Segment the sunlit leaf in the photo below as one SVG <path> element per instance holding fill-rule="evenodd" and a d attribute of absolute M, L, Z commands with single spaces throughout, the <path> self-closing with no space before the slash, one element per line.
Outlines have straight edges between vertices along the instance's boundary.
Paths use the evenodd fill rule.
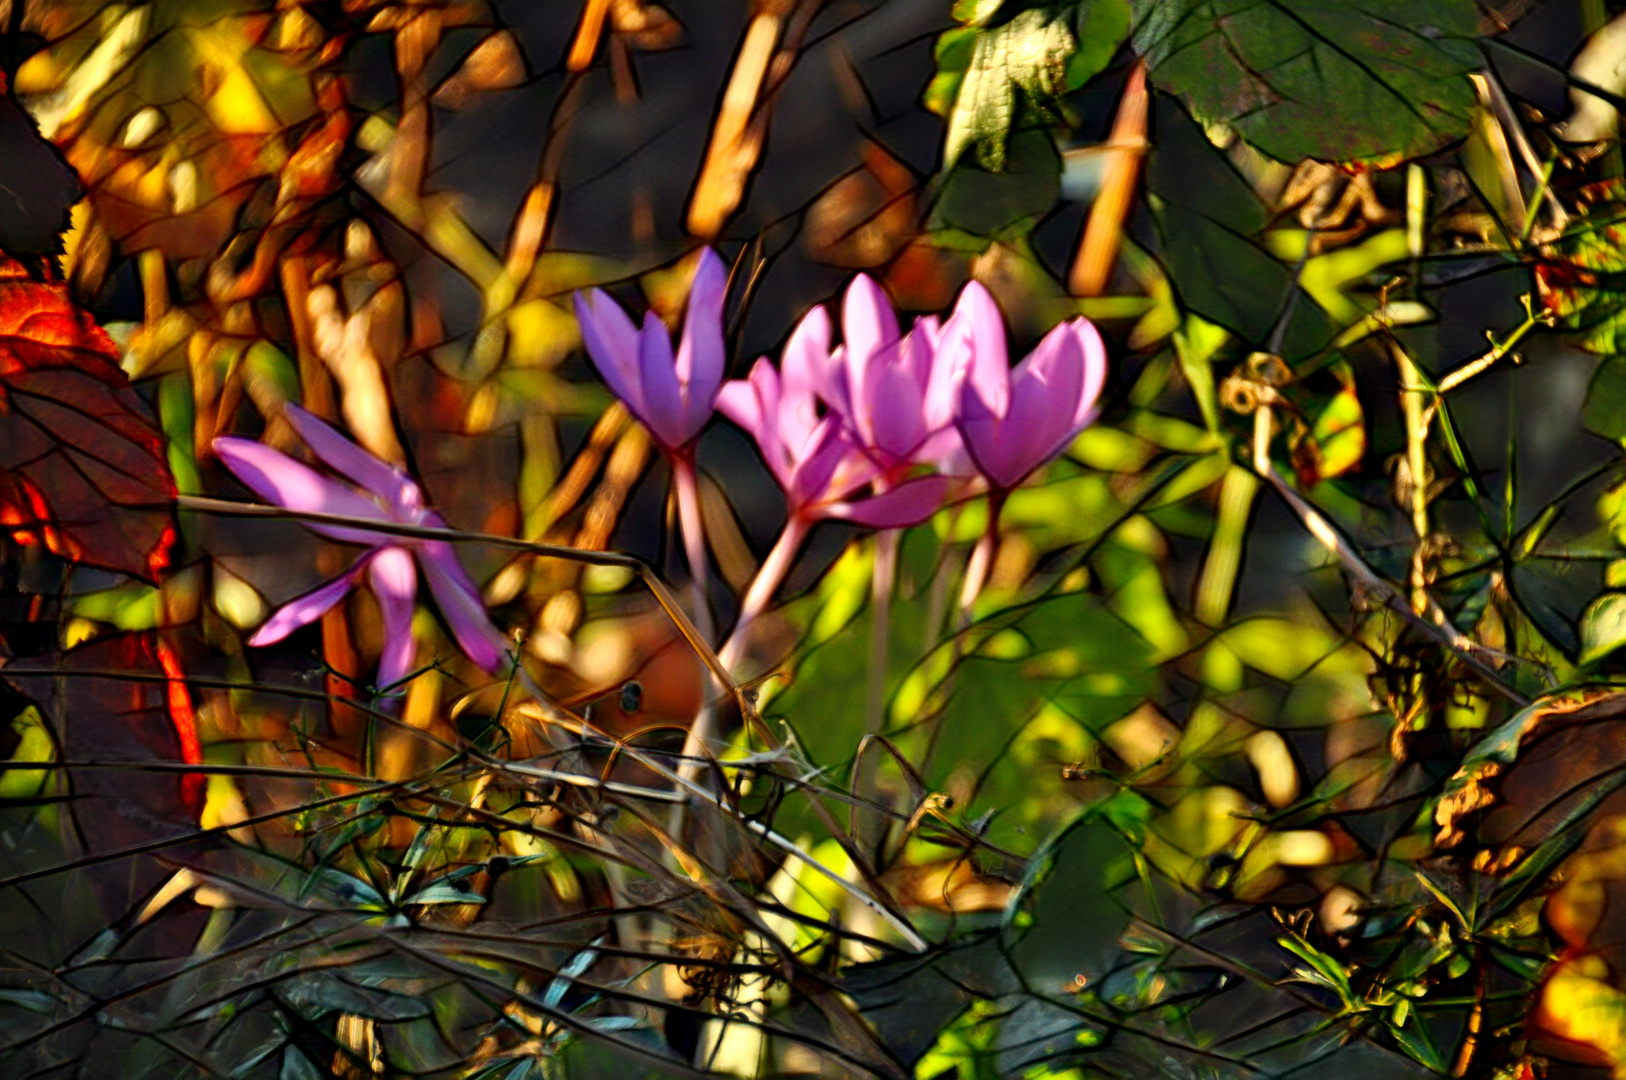
<path fill-rule="evenodd" d="M 159 432 L 144 401 L 131 389 L 114 345 L 88 314 L 72 305 L 63 286 L 31 280 L 16 262 L 0 262 L 0 471 L 0 505 L 0 519 L 26 542 L 42 542 L 57 554 L 145 577 L 165 561 L 170 521 L 167 505 L 174 492 Z"/>
<path fill-rule="evenodd" d="M 1228 123 L 1246 140 L 1281 161 L 1294 162 L 1305 157 L 1339 161 L 1391 159 L 1425 154 L 1464 134 L 1475 97 L 1466 75 L 1485 63 L 1474 43 L 1481 12 L 1473 0 L 1296 0 L 1130 0 L 1135 17 L 1134 44 L 1147 59 L 1154 83 L 1183 97 L 1204 121 Z"/>
<path fill-rule="evenodd" d="M 1626 593 L 1607 593 L 1590 603 L 1581 617 L 1581 651 L 1578 662 L 1582 664 L 1592 663 L 1613 652 L 1626 642 Z"/>

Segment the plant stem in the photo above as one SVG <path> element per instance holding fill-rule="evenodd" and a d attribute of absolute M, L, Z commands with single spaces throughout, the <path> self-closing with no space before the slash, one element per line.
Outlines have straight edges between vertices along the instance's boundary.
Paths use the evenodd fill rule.
<path fill-rule="evenodd" d="M 1417 537 L 1410 569 L 1411 602 L 1414 610 L 1420 614 L 1428 609 L 1427 582 L 1427 542 L 1431 531 L 1428 510 L 1429 469 L 1426 450 L 1429 422 L 1425 392 L 1415 364 L 1404 350 L 1397 347 L 1392 350 L 1396 364 L 1406 431 L 1406 456 L 1412 524 Z"/>
<path fill-rule="evenodd" d="M 744 597 L 735 627 L 718 654 L 725 667 L 732 667 L 743 651 L 746 633 L 753 621 L 767 608 L 779 586 L 787 575 L 810 529 L 811 522 L 793 514 L 787 521 L 773 547 L 759 569 Z"/>
<path fill-rule="evenodd" d="M 872 602 L 868 677 L 865 709 L 866 731 L 872 734 L 881 732 L 885 725 L 885 699 L 889 641 L 891 603 L 895 585 L 901 530 L 887 529 L 876 534 L 874 563 L 872 573 Z"/>
<path fill-rule="evenodd" d="M 672 464 L 681 535 L 689 568 L 692 613 L 696 626 L 709 643 L 714 639 L 715 630 L 708 599 L 708 582 L 709 576 L 702 511 L 699 497 L 695 464 L 692 455 L 673 454 Z"/>
<path fill-rule="evenodd" d="M 719 657 L 724 668 L 732 667 L 743 650 L 747 630 L 752 622 L 767 606 L 788 572 L 808 532 L 810 523 L 794 514 L 786 523 L 772 550 L 762 564 L 746 593 L 737 622 L 729 638 L 719 651 Z M 708 704 L 702 706 L 690 727 L 681 752 L 683 757 L 676 772 L 691 784 L 700 773 L 703 750 L 713 737 L 714 711 Z"/>
<path fill-rule="evenodd" d="M 983 535 L 977 543 L 968 562 L 959 603 L 962 626 L 969 624 L 975 602 L 986 584 L 998 539 L 998 524 L 1006 493 L 1001 491 L 990 491 L 987 498 L 987 524 Z"/>
<path fill-rule="evenodd" d="M 1256 476 L 1244 467 L 1233 465 L 1225 474 L 1219 499 L 1218 517 L 1198 585 L 1194 612 L 1198 620 L 1211 627 L 1219 627 L 1225 620 L 1230 608 L 1243 552 L 1248 520 L 1260 485 Z"/>

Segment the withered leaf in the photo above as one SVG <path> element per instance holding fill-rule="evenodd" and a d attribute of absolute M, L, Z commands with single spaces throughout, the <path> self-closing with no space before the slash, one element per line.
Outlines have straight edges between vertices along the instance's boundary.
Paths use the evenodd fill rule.
<path fill-rule="evenodd" d="M 68 299 L 65 285 L 31 280 L 18 263 L 7 258 L 0 262 L 0 520 L 24 542 L 42 542 L 60 556 L 148 578 L 165 560 L 174 485 L 167 466 L 162 436 L 145 404 L 119 366 L 117 348 L 91 317 Z"/>

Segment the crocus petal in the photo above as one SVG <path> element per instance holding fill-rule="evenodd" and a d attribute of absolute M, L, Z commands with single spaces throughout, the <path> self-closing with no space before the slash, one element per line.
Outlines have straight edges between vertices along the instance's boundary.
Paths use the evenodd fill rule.
<path fill-rule="evenodd" d="M 778 423 L 781 392 L 780 374 L 766 358 L 761 358 L 754 365 L 747 380 L 731 380 L 722 387 L 717 400 L 717 409 L 753 437 L 764 460 L 783 487 L 787 483 L 792 463 Z"/>
<path fill-rule="evenodd" d="M 849 417 L 851 409 L 848 389 L 830 353 L 831 323 L 828 314 L 821 305 L 810 310 L 799 322 L 786 344 L 781 361 L 781 387 L 774 411 L 774 421 L 780 429 L 780 437 L 786 446 L 797 447 L 807 439 L 819 421 L 815 396 L 824 398 L 836 412 Z"/>
<path fill-rule="evenodd" d="M 505 668 L 508 662 L 508 642 L 490 621 L 478 591 L 449 544 L 443 541 L 427 541 L 415 545 L 420 567 L 445 621 L 463 652 L 478 666 L 489 673 L 496 674 Z"/>
<path fill-rule="evenodd" d="M 264 500 L 290 510 L 332 514 L 386 521 L 389 517 L 375 501 L 322 476 L 303 464 L 274 449 L 252 440 L 231 436 L 215 438 L 212 444 L 215 453 L 235 476 Z M 342 526 L 308 523 L 307 528 L 335 540 L 369 545 L 387 543 L 390 539 L 385 534 Z"/>
<path fill-rule="evenodd" d="M 319 619 L 348 594 L 373 556 L 365 555 L 343 574 L 307 593 L 295 598 L 276 610 L 248 641 L 249 645 L 257 647 L 273 644 L 285 638 L 296 630 Z"/>
<path fill-rule="evenodd" d="M 801 446 L 791 448 L 792 470 L 788 481 L 784 485 L 788 503 L 794 509 L 836 499 L 870 479 L 876 470 L 871 465 L 867 474 L 842 490 L 834 488 L 832 481 L 843 464 L 854 464 L 850 459 L 868 460 L 852 441 L 839 417 L 830 414 L 824 418 Z"/>
<path fill-rule="evenodd" d="M 949 326 L 944 327 L 944 337 L 951 351 L 951 378 L 957 384 L 961 378 L 968 378 L 977 385 L 984 399 L 997 415 L 1004 416 L 1008 389 L 1009 362 L 1003 318 L 992 296 L 980 282 L 971 281 L 963 289 Z"/>
<path fill-rule="evenodd" d="M 1075 435 L 1092 421 L 1097 411 L 1097 404 L 1105 383 L 1107 368 L 1106 350 L 1099 333 L 1093 324 L 1086 319 L 1078 318 L 1070 323 L 1076 336 L 1083 359 L 1084 382 L 1073 421 Z"/>
<path fill-rule="evenodd" d="M 1003 420 L 985 401 L 979 389 L 970 379 L 961 383 L 956 413 L 956 425 L 961 434 L 963 443 L 978 471 L 996 488 L 1008 490 L 1019 485 L 1026 472 L 1013 457 L 1006 443 Z"/>
<path fill-rule="evenodd" d="M 1084 383 L 1083 358 L 1077 337 L 1070 326 L 1062 324 L 1052 329 L 1034 350 L 1012 373 L 1010 406 L 1004 422 L 1003 437 L 1012 443 L 1011 452 L 1030 471 L 1042 464 L 1069 441 L 1073 431 L 1072 424 Z"/>
<path fill-rule="evenodd" d="M 638 374 L 638 333 L 631 319 L 616 301 L 601 290 L 594 288 L 574 295 L 574 305 L 585 348 L 599 373 L 612 392 L 636 415 L 642 416 L 644 409 Z"/>
<path fill-rule="evenodd" d="M 866 443 L 881 452 L 885 466 L 908 460 L 928 435 L 924 414 L 924 388 L 911 363 L 912 358 L 895 346 L 872 360 L 863 372 L 863 387 L 859 397 L 862 404 L 859 410 L 858 428 Z"/>
<path fill-rule="evenodd" d="M 383 644 L 376 680 L 378 687 L 387 688 L 399 683 L 410 671 L 415 658 L 415 644 L 412 631 L 412 616 L 417 583 L 412 557 L 406 547 L 390 546 L 379 550 L 370 563 L 369 580 L 379 605 L 382 626 Z"/>
<path fill-rule="evenodd" d="M 680 382 L 686 384 L 691 400 L 703 397 L 709 413 L 711 400 L 722 381 L 725 368 L 725 348 L 723 332 L 723 314 L 728 270 L 713 249 L 707 248 L 701 252 L 690 290 L 680 344 L 675 360 L 675 371 Z"/>
<path fill-rule="evenodd" d="M 921 444 L 911 458 L 913 463 L 932 466 L 943 475 L 963 477 L 975 474 L 975 467 L 964 447 L 959 431 L 951 422 L 949 426 L 933 431 Z"/>
<path fill-rule="evenodd" d="M 296 404 L 285 405 L 285 415 L 298 434 L 324 463 L 383 500 L 387 506 L 404 512 L 402 518 L 423 506 L 422 493 L 417 484 L 398 469 L 371 454 L 342 435 L 330 425 Z"/>
<path fill-rule="evenodd" d="M 884 493 L 854 502 L 832 504 L 821 511 L 822 516 L 849 521 L 872 528 L 903 528 L 919 524 L 929 518 L 940 508 L 948 494 L 951 482 L 947 477 L 927 476 L 907 481 Z"/>
<path fill-rule="evenodd" d="M 664 325 L 654 311 L 647 312 L 638 339 L 639 379 L 645 407 L 638 417 L 662 445 L 669 449 L 675 449 L 687 443 L 698 432 L 686 429 L 682 397 L 682 389 L 677 376 L 671 343 Z"/>
<path fill-rule="evenodd" d="M 760 443 L 771 429 L 778 410 L 779 386 L 779 375 L 766 358 L 759 358 L 746 379 L 729 380 L 719 391 L 716 408 Z"/>
<path fill-rule="evenodd" d="M 842 322 L 847 382 L 851 392 L 857 393 L 864 384 L 864 369 L 876 356 L 896 343 L 900 336 L 897 319 L 890 300 L 880 286 L 867 274 L 859 273 L 849 285 L 843 300 Z"/>

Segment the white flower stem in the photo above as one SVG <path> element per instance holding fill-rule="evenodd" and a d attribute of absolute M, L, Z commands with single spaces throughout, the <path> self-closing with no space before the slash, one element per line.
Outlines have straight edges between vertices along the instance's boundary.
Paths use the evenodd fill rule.
<path fill-rule="evenodd" d="M 692 614 L 696 627 L 708 643 L 713 641 L 715 632 L 709 601 L 709 574 L 702 508 L 699 495 L 695 463 L 692 455 L 679 453 L 671 456 L 681 536 L 689 568 Z"/>
<path fill-rule="evenodd" d="M 774 546 L 762 564 L 747 591 L 733 632 L 718 653 L 724 669 L 731 668 L 743 650 L 747 632 L 754 619 L 764 611 L 793 564 L 809 529 L 810 522 L 794 514 L 786 523 Z M 704 705 L 697 714 L 688 732 L 682 750 L 683 758 L 677 773 L 691 784 L 701 771 L 701 756 L 714 734 L 714 709 Z"/>
<path fill-rule="evenodd" d="M 791 568 L 810 529 L 811 522 L 794 514 L 786 523 L 774 546 L 760 567 L 744 597 L 735 627 L 719 654 L 724 666 L 731 667 L 738 660 L 744 648 L 747 631 L 756 618 L 766 609 Z"/>
<path fill-rule="evenodd" d="M 865 707 L 866 729 L 870 734 L 879 733 L 885 726 L 885 697 L 889 642 L 891 602 L 895 586 L 899 550 L 901 542 L 901 529 L 885 529 L 876 534 L 872 580 L 872 601 L 868 676 Z"/>
<path fill-rule="evenodd" d="M 991 491 L 988 496 L 986 529 L 974 548 L 967 566 L 959 603 L 961 626 L 969 625 L 975 603 L 987 582 L 998 539 L 998 524 L 1004 501 L 1004 493 Z"/>

